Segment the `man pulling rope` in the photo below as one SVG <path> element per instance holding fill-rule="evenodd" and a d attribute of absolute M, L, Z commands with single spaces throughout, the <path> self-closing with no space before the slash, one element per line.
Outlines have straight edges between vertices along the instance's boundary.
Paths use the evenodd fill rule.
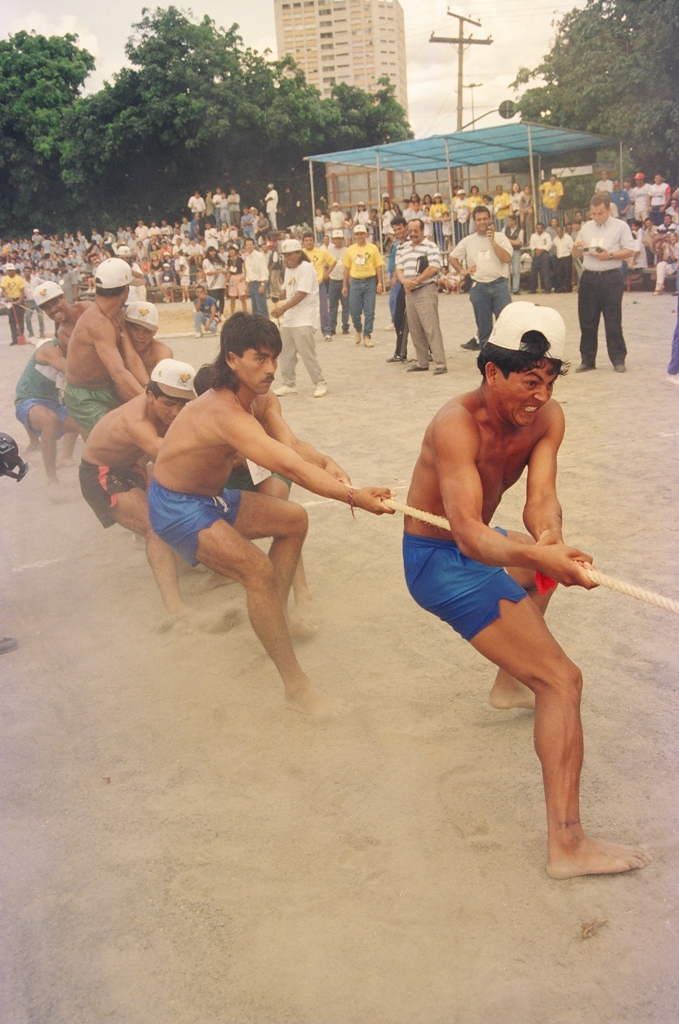
<path fill-rule="evenodd" d="M 478 389 L 448 401 L 427 427 L 406 504 L 431 516 L 445 517 L 445 528 L 406 514 L 403 547 L 406 582 L 415 601 L 448 623 L 498 668 L 489 703 L 497 709 L 535 708 L 535 747 L 542 766 L 547 812 L 548 838 L 547 873 L 555 878 L 621 872 L 645 866 L 651 859 L 645 849 L 611 844 L 586 837 L 579 819 L 579 782 L 583 756 L 583 738 L 580 717 L 581 673 L 557 644 L 543 620 L 552 590 L 538 589 L 540 574 L 566 586 L 594 587 L 590 555 L 564 544 L 561 511 L 556 494 L 556 458 L 564 431 L 564 415 L 551 393 L 557 378 L 567 371 L 562 361 L 565 341 L 565 322 L 555 310 L 517 301 L 503 310 L 477 361 L 484 380 Z M 527 466 L 528 471 L 523 519 L 530 536 L 488 526 L 506 490 L 518 481 Z"/>

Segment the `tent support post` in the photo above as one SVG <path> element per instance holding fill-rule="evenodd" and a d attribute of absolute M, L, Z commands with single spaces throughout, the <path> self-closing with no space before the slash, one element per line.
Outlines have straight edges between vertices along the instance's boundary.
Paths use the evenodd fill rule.
<path fill-rule="evenodd" d="M 379 151 L 376 149 L 376 166 L 377 188 L 377 201 L 376 206 L 378 213 L 378 227 L 377 231 L 380 251 L 383 251 L 382 224 L 381 198 L 380 179 L 380 162 Z"/>
<path fill-rule="evenodd" d="M 453 186 L 448 139 L 445 136 L 444 140 L 446 159 L 446 164 L 448 176 L 448 181 L 450 194 L 451 214 L 452 212 L 452 205 L 454 200 L 453 191 Z"/>
<path fill-rule="evenodd" d="M 533 206 L 534 210 L 533 221 L 534 230 L 536 230 L 537 220 L 537 213 L 538 193 L 536 192 L 534 164 L 533 157 L 532 140 L 531 125 L 527 124 L 527 137 L 529 153 L 529 163 L 530 169 L 531 187 L 533 195 Z"/>
<path fill-rule="evenodd" d="M 315 199 L 313 175 L 313 161 L 309 161 L 310 194 L 311 196 L 311 208 L 310 227 L 314 235 L 314 239 L 316 239 L 315 220 Z"/>
<path fill-rule="evenodd" d="M 623 144 L 621 140 L 619 143 L 619 179 L 622 188 L 624 180 L 623 157 Z"/>

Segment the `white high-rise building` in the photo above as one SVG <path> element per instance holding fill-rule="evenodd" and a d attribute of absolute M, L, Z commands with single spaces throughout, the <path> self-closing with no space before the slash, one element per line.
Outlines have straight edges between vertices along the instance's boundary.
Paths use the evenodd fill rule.
<path fill-rule="evenodd" d="M 324 97 L 329 96 L 333 85 L 344 82 L 374 93 L 379 77 L 387 75 L 395 87 L 396 99 L 407 109 L 407 91 L 405 37 L 403 10 L 398 0 L 274 0 L 277 42 L 279 58 L 289 53 L 304 70 L 308 81 L 319 89 Z"/>

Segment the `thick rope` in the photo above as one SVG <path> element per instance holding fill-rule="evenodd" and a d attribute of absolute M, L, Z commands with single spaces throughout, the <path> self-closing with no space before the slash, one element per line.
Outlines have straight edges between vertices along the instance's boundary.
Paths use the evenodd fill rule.
<path fill-rule="evenodd" d="M 592 582 L 638 600 L 655 606 L 679 615 L 679 602 L 663 596 L 629 584 L 606 575 L 596 570 L 583 567 L 585 573 Z M 392 499 L 386 499 L 384 503 L 396 511 L 413 518 L 427 523 L 440 529 L 450 532 L 450 526 L 446 518 L 422 511 L 406 505 Z"/>

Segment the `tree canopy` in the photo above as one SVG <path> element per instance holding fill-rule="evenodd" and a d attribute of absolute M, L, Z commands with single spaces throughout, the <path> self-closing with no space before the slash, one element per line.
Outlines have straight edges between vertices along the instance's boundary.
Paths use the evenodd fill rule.
<path fill-rule="evenodd" d="M 301 157 L 309 153 L 401 140 L 412 136 L 404 111 L 394 98 L 394 87 L 383 78 L 374 94 L 341 84 L 333 89 L 332 97 L 324 99 L 289 56 L 277 61 L 244 46 L 236 25 L 224 30 L 206 15 L 200 22 L 174 7 L 145 10 L 125 48 L 129 64 L 93 95 L 79 96 L 79 87 L 94 63 L 90 55 L 74 48 L 75 37 L 47 38 L 20 33 L 3 46 L 19 48 L 27 39 L 47 53 L 66 47 L 62 77 L 54 91 L 54 122 L 36 117 L 25 129 L 26 149 L 52 161 L 51 172 L 64 194 L 65 208 L 101 225 L 143 217 L 178 217 L 186 212 L 186 197 L 195 189 L 236 186 L 248 205 L 261 202 L 270 179 L 276 183 L 285 212 L 293 219 L 298 199 L 306 206 L 308 171 Z M 25 106 L 34 81 L 20 68 L 15 72 L 14 91 Z M 12 197 L 1 215 L 5 225 L 24 221 L 28 207 L 12 205 Z M 58 69 L 49 65 L 49 73 L 54 79 Z"/>
<path fill-rule="evenodd" d="M 26 223 L 31 220 L 53 223 L 59 212 L 73 209 L 73 202 L 60 177 L 60 159 L 65 137 L 64 132 L 65 112 L 71 109 L 88 74 L 94 67 L 94 59 L 87 51 L 76 47 L 77 36 L 71 35 L 48 38 L 22 31 L 7 40 L 0 40 L 0 224 Z"/>
<path fill-rule="evenodd" d="M 675 174 L 679 156 L 679 3 L 674 0 L 588 0 L 584 8 L 572 10 L 559 22 L 553 46 L 540 65 L 533 69 L 521 68 L 514 85 L 518 87 L 539 78 L 545 83 L 528 89 L 519 99 L 519 108 L 525 120 L 599 133 L 621 140 L 629 146 L 635 166 L 648 176 L 656 173 Z"/>

